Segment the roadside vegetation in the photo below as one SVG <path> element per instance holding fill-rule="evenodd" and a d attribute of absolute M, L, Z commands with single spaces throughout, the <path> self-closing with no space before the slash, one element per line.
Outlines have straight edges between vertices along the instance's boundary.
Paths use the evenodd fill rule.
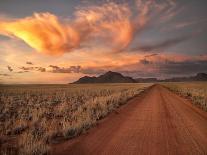
<path fill-rule="evenodd" d="M 174 92 L 185 97 L 190 98 L 195 105 L 198 106 L 204 110 L 207 111 L 207 82 L 177 82 L 173 83 L 174 82 L 170 83 L 164 83 L 163 85 L 165 86 Z"/>
<path fill-rule="evenodd" d="M 39 155 L 44 154 L 48 154 L 50 149 L 50 145 L 54 143 L 58 143 L 61 141 L 72 138 L 81 134 L 97 123 L 98 120 L 104 117 L 131 98 L 138 94 L 152 84 L 95 84 L 91 85 L 87 84 L 79 85 L 72 84 L 70 85 L 1 85 L 0 88 L 0 154 L 4 155 L 17 154 L 25 155 L 30 154 Z"/>

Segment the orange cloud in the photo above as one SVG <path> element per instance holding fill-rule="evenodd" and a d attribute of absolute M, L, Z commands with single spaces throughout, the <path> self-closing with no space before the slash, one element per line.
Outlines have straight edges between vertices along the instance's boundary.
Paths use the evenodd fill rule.
<path fill-rule="evenodd" d="M 78 7 L 74 13 L 74 18 L 65 20 L 61 19 L 54 15 L 50 13 L 36 13 L 32 16 L 21 19 L 11 20 L 7 20 L 1 19 L 0 24 L 0 34 L 6 35 L 10 37 L 15 37 L 20 39 L 39 52 L 44 53 L 51 55 L 59 55 L 73 50 L 81 47 L 85 45 L 94 46 L 99 46 L 96 41 L 100 42 L 101 46 L 112 49 L 116 51 L 126 49 L 133 39 L 139 30 L 143 29 L 149 20 L 150 14 L 153 11 L 157 12 L 165 7 L 158 4 L 151 0 L 145 1 L 141 0 L 137 0 L 136 3 L 137 8 L 136 12 L 136 16 L 132 16 L 132 12 L 130 7 L 124 3 L 120 3 L 108 2 L 102 5 L 98 6 L 97 5 L 85 7 Z"/>
<path fill-rule="evenodd" d="M 132 22 L 130 18 L 131 14 L 130 8 L 125 4 L 118 4 L 111 2 L 98 6 L 94 6 L 78 8 L 74 13 L 74 19 L 65 21 L 58 19 L 58 17 L 52 14 L 48 13 L 35 13 L 33 16 L 15 20 L 2 20 L 0 23 L 0 33 L 7 36 L 14 37 L 18 38 L 22 40 L 30 46 L 40 52 L 48 54 L 55 55 L 61 54 L 65 52 L 69 52 L 74 49 L 78 48 L 82 44 L 86 44 L 94 39 L 100 41 L 104 45 L 111 48 L 122 49 L 129 45 L 133 37 L 133 26 Z"/>
<path fill-rule="evenodd" d="M 55 55 L 70 51 L 80 46 L 80 44 L 86 42 L 87 39 L 91 39 L 95 37 L 99 39 L 109 43 L 114 46 L 121 48 L 126 47 L 130 42 L 132 38 L 133 34 L 132 23 L 131 25 L 130 17 L 131 13 L 129 9 L 126 5 L 113 3 L 112 2 L 99 6 L 95 6 L 80 8 L 75 12 L 75 19 L 69 22 L 64 22 L 59 19 L 55 15 L 48 13 L 36 13 L 31 17 L 21 19 L 13 20 L 4 20 L 0 22 L 0 33 L 12 37 L 16 37 L 22 40 L 30 46 L 40 52 Z"/>
<path fill-rule="evenodd" d="M 115 4 L 117 3 L 109 2 L 111 3 L 104 4 L 101 6 L 91 6 L 82 8 L 78 8 L 78 9 L 75 13 L 76 17 L 76 21 L 80 23 L 85 23 L 83 24 L 88 25 L 88 27 L 92 32 L 91 36 L 93 37 L 97 37 L 105 40 L 105 42 L 110 43 L 111 46 L 115 46 L 117 48 L 123 48 L 125 47 L 129 44 L 133 37 L 133 28 L 131 18 L 130 20 L 131 15 L 131 11 L 129 7 L 125 4 Z"/>
<path fill-rule="evenodd" d="M 6 21 L 0 22 L 0 33 L 7 35 L 12 37 L 13 36 L 18 38 L 22 40 L 33 48 L 40 52 L 41 52 L 54 55 L 55 54 L 60 54 L 71 50 L 72 49 L 77 47 L 80 43 L 80 37 L 77 31 L 73 28 L 67 24 L 64 24 L 59 21 L 57 17 L 49 13 L 43 13 L 41 14 L 35 13 L 34 16 L 12 21 Z"/>

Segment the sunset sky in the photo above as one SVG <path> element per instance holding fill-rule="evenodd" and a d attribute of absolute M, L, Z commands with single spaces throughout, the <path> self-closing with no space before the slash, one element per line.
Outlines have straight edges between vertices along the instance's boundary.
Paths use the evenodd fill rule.
<path fill-rule="evenodd" d="M 199 72 L 207 72 L 207 0 L 101 0 L 0 0 L 0 83 L 67 83 L 72 82 L 83 76 L 96 76 L 110 70 L 119 72 L 125 75 L 135 77 L 156 77 L 162 79 L 177 76 L 188 76 L 193 75 Z"/>

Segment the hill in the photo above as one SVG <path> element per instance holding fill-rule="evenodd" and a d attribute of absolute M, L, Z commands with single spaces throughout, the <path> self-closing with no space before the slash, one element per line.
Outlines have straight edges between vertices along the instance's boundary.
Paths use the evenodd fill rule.
<path fill-rule="evenodd" d="M 75 84 L 96 83 L 147 83 L 164 82 L 177 82 L 194 81 L 207 81 L 207 74 L 205 73 L 199 73 L 194 76 L 188 77 L 175 77 L 162 80 L 160 80 L 156 78 L 139 78 L 133 79 L 132 77 L 124 76 L 121 74 L 117 72 L 116 72 L 109 71 L 104 74 L 97 77 L 92 77 L 86 76 L 82 77 L 78 80 L 74 82 Z"/>
<path fill-rule="evenodd" d="M 198 73 L 194 78 L 195 81 L 207 81 L 207 74 L 205 73 Z"/>
<path fill-rule="evenodd" d="M 115 72 L 109 71 L 104 74 L 97 77 L 93 77 L 85 76 L 74 82 L 74 83 L 78 84 L 83 83 L 134 83 L 136 82 L 133 78 L 125 76 L 122 75 L 122 74 Z"/>
<path fill-rule="evenodd" d="M 137 78 L 134 80 L 138 83 L 149 83 L 158 82 L 160 81 L 156 78 Z"/>

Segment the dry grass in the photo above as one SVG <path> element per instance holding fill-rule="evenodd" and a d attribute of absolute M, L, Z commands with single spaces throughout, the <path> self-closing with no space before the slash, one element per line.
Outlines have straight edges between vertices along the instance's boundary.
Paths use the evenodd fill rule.
<path fill-rule="evenodd" d="M 0 154 L 35 154 L 39 155 L 48 153 L 50 148 L 50 144 L 59 142 L 63 140 L 72 138 L 84 132 L 92 126 L 96 124 L 97 120 L 102 118 L 122 104 L 126 103 L 127 100 L 139 93 L 150 84 L 105 84 L 83 85 L 77 85 L 72 85 L 10 85 L 0 87 L 0 150 L 1 150 Z"/>
<path fill-rule="evenodd" d="M 187 97 L 191 99 L 193 103 L 201 108 L 206 111 L 207 111 L 207 82 L 178 82 L 176 83 L 164 83 L 163 85 L 167 87 L 171 90 L 185 97 Z"/>

